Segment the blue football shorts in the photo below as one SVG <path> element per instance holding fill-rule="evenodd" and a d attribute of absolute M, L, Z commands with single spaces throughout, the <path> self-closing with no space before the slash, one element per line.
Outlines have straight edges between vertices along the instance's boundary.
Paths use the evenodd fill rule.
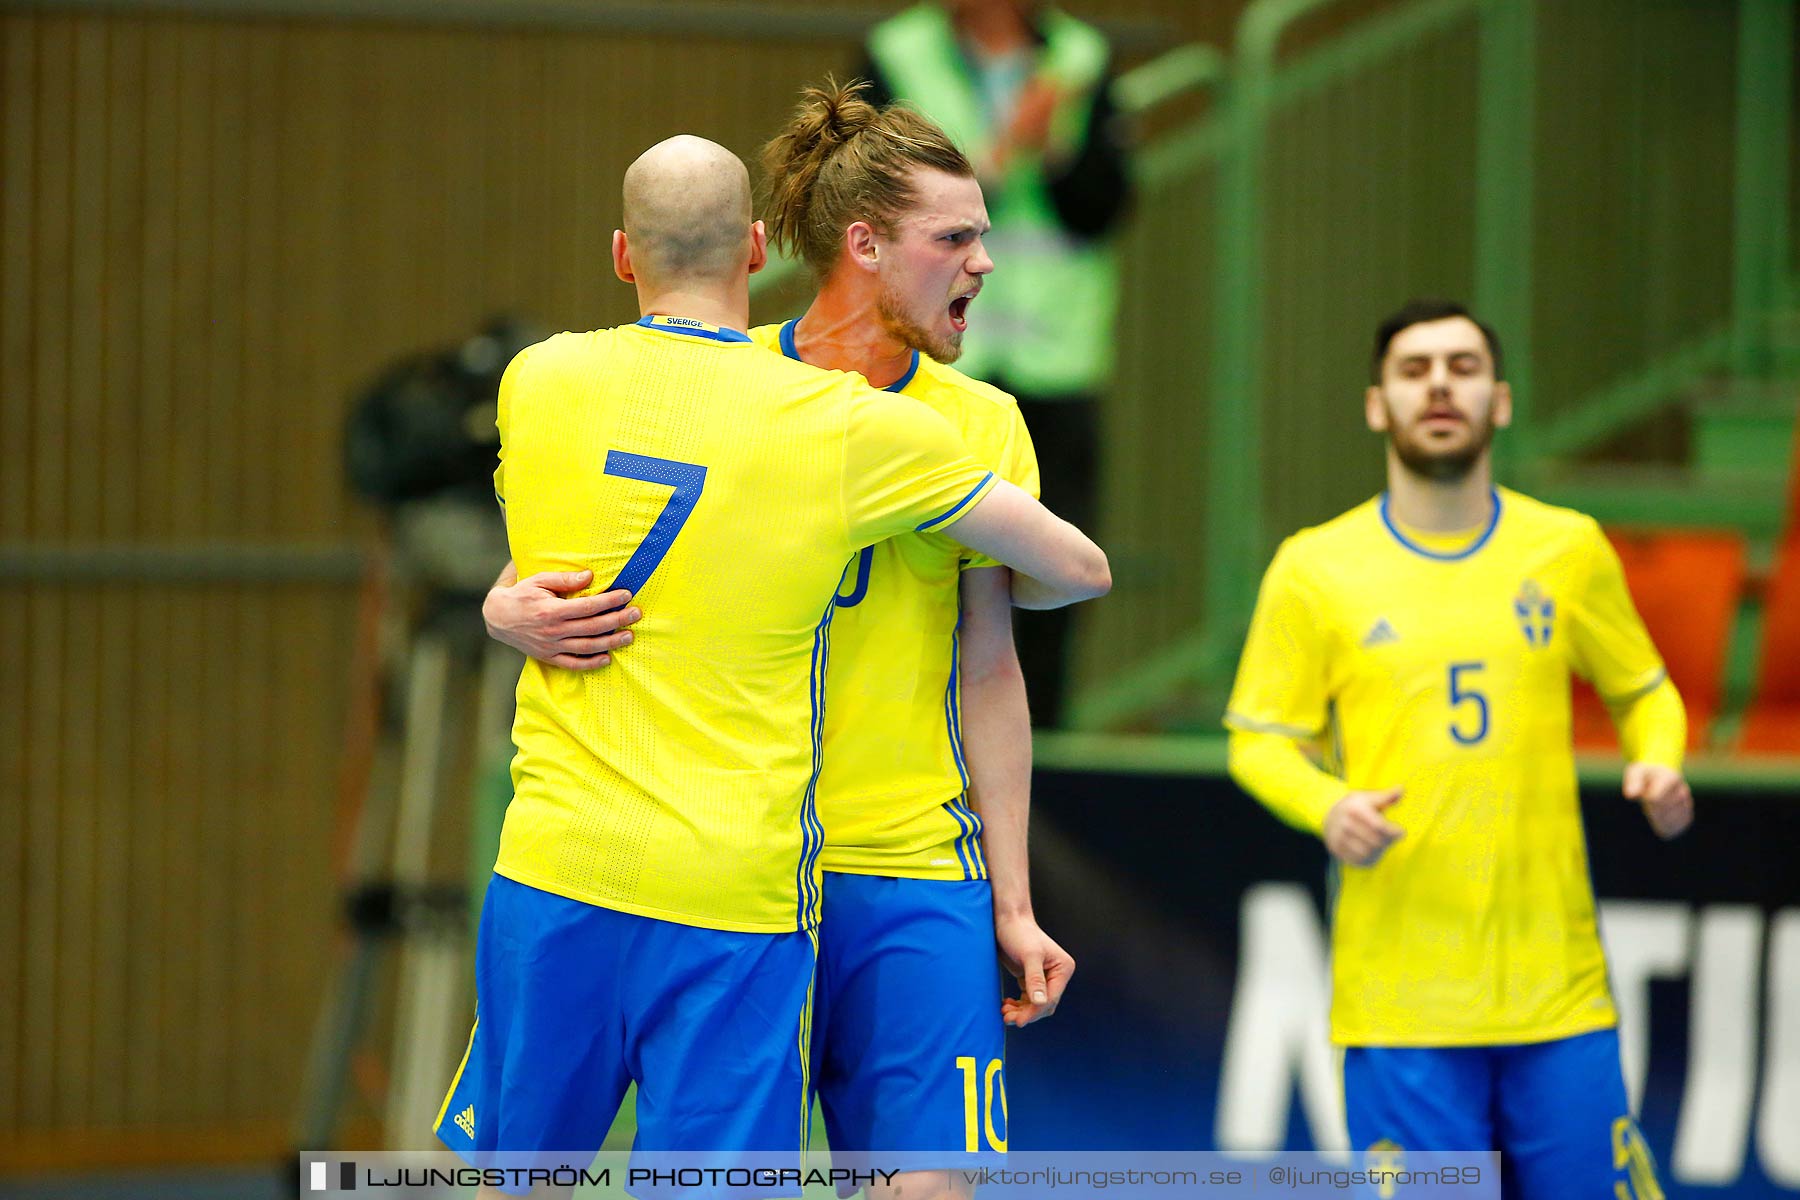
<path fill-rule="evenodd" d="M 815 1075 L 834 1163 L 847 1153 L 884 1168 L 935 1169 L 1003 1163 L 1007 1132 L 1001 978 L 995 948 L 991 887 L 987 881 L 923 880 L 825 872 L 814 1035 Z"/>
<path fill-rule="evenodd" d="M 433 1128 L 442 1142 L 475 1166 L 512 1165 L 519 1154 L 535 1165 L 586 1167 L 595 1158 L 631 1081 L 638 1083 L 635 1152 L 764 1152 L 792 1154 L 796 1167 L 810 1126 L 810 1020 L 816 949 L 812 931 L 772 934 L 735 933 L 647 918 L 575 901 L 494 875 L 487 890 L 478 936 L 476 1018 L 468 1048 Z"/>
<path fill-rule="evenodd" d="M 1608 1029 L 1545 1042 L 1475 1047 L 1431 1048 L 1351 1047 L 1344 1052 L 1344 1084 L 1347 1122 L 1353 1150 L 1501 1151 L 1502 1195 L 1508 1198 L 1556 1197 L 1571 1200 L 1606 1200 L 1657 1195 L 1652 1157 L 1630 1114 L 1621 1071 L 1617 1030 Z"/>

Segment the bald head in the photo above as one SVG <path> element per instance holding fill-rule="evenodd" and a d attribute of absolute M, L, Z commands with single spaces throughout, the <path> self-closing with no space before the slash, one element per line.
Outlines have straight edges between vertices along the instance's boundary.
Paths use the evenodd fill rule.
<path fill-rule="evenodd" d="M 666 286 L 681 281 L 724 282 L 748 271 L 751 254 L 751 192 L 748 170 L 738 157 L 712 141 L 682 134 L 659 143 L 643 153 L 624 174 L 622 217 L 635 271 L 643 280 Z"/>

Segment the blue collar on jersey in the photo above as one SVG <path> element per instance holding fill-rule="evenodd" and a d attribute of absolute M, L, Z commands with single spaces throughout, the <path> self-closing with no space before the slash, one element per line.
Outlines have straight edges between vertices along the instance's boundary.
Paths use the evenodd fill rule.
<path fill-rule="evenodd" d="M 1426 558 L 1441 561 L 1455 561 L 1469 557 L 1482 548 L 1492 536 L 1501 517 L 1502 503 L 1496 489 L 1490 489 L 1491 511 L 1487 524 L 1478 537 L 1468 547 L 1452 552 L 1441 552 L 1422 546 L 1411 540 L 1400 530 L 1391 517 L 1389 505 L 1389 494 L 1384 491 L 1381 495 L 1379 505 L 1380 518 L 1390 534 L 1405 548 Z"/>
<path fill-rule="evenodd" d="M 713 325 L 687 317 L 658 315 L 652 314 L 643 317 L 634 324 L 642 327 L 729 343 L 747 343 L 753 341 L 745 332 Z"/>
<path fill-rule="evenodd" d="M 778 340 L 782 352 L 785 356 L 798 361 L 804 361 L 799 354 L 795 342 L 795 329 L 799 318 L 794 318 L 781 327 Z M 911 382 L 918 370 L 920 358 L 919 350 L 914 349 L 907 369 L 899 378 L 882 389 L 890 392 L 899 393 Z"/>

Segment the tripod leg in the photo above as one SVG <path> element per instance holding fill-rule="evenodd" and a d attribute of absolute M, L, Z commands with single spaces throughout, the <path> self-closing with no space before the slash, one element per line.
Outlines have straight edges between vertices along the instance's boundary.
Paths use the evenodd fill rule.
<path fill-rule="evenodd" d="M 345 897 L 377 878 L 384 834 L 392 819 L 392 796 L 380 764 L 383 657 L 383 626 L 398 619 L 390 605 L 386 547 L 371 551 L 359 598 L 351 701 L 346 721 L 344 757 L 335 809 L 333 859 Z M 341 934 L 334 953 L 335 961 L 312 1037 L 293 1127 L 297 1149 L 325 1149 L 334 1143 L 354 1055 L 372 1005 L 382 951 L 382 931 L 367 922 Z"/>
<path fill-rule="evenodd" d="M 355 1047 L 359 1044 L 373 995 L 382 950 L 380 935 L 369 931 L 358 932 L 350 957 L 337 965 L 313 1037 L 301 1092 L 302 1104 L 296 1127 L 296 1146 L 303 1150 L 329 1149 L 334 1140 Z"/>
<path fill-rule="evenodd" d="M 515 708 L 515 696 L 522 658 L 515 652 L 497 642 L 489 642 L 482 653 L 480 688 L 475 712 L 474 741 L 476 752 L 470 790 L 469 874 L 471 903 L 471 931 L 478 926 L 479 898 L 483 896 L 497 857 L 504 816 L 512 795 L 509 765 L 512 755 L 511 724 Z"/>
<path fill-rule="evenodd" d="M 451 1034 L 441 1014 L 449 1007 L 442 998 L 447 989 L 453 992 L 463 959 L 459 925 L 438 920 L 410 899 L 402 912 L 403 947 L 400 956 L 395 1049 L 385 1114 L 386 1142 L 390 1149 L 411 1149 L 429 1145 L 429 1123 L 439 1107 L 450 1064 L 445 1057 Z M 401 897 L 416 898 L 428 883 L 431 841 L 440 797 L 445 738 L 451 704 L 452 653 L 444 635 L 426 631 L 415 641 L 408 681 L 405 746 L 393 862 L 393 880 Z"/>

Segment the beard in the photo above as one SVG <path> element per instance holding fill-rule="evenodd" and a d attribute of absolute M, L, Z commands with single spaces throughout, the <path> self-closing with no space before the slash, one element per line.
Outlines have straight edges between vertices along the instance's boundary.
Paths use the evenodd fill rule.
<path fill-rule="evenodd" d="M 962 331 L 953 331 L 945 338 L 933 334 L 906 312 L 903 298 L 883 281 L 876 302 L 876 312 L 885 331 L 908 347 L 921 352 L 944 364 L 954 363 L 962 354 Z"/>
<path fill-rule="evenodd" d="M 1449 448 L 1438 448 L 1417 433 L 1417 426 L 1402 427 L 1389 409 L 1389 442 L 1402 466 L 1418 478 L 1437 483 L 1452 483 L 1465 479 L 1490 446 L 1495 430 L 1491 411 L 1479 420 L 1470 423 L 1470 437 L 1464 444 Z"/>

